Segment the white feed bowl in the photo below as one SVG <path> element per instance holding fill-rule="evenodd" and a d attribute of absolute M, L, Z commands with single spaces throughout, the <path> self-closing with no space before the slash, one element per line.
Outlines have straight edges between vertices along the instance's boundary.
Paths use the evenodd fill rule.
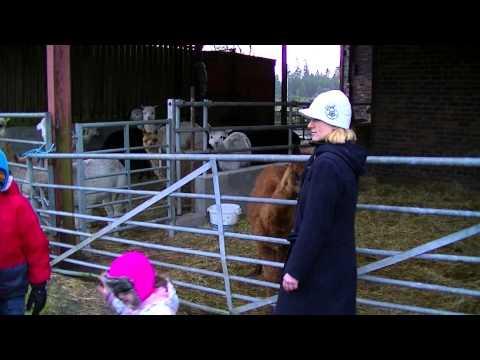
<path fill-rule="evenodd" d="M 223 225 L 233 225 L 237 223 L 238 217 L 241 213 L 241 206 L 234 204 L 222 204 L 223 221 Z M 218 225 L 219 220 L 218 219 L 219 215 L 217 212 L 217 205 L 213 204 L 207 208 L 210 218 L 210 223 L 215 224 L 213 225 Z"/>

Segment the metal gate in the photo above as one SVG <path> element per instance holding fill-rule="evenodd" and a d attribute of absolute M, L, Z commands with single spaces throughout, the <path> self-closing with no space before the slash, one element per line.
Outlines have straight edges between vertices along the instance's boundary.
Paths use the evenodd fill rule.
<path fill-rule="evenodd" d="M 95 158 L 136 159 L 149 157 L 158 160 L 188 160 L 205 161 L 206 163 L 192 173 L 159 192 L 148 193 L 151 198 L 144 203 L 118 219 L 104 219 L 110 224 L 93 234 L 82 234 L 88 237 L 76 246 L 63 245 L 59 246 L 69 249 L 61 255 L 54 257 L 53 266 L 63 260 L 99 269 L 106 266 L 69 259 L 71 255 L 80 250 L 93 241 L 100 239 L 170 252 L 175 252 L 217 259 L 221 264 L 222 271 L 218 272 L 177 264 L 155 263 L 163 268 L 170 268 L 205 276 L 211 276 L 223 279 L 224 290 L 210 288 L 199 284 L 180 281 L 174 281 L 174 285 L 204 292 L 225 298 L 226 308 L 218 308 L 182 300 L 185 305 L 213 313 L 224 314 L 240 314 L 276 303 L 276 296 L 266 298 L 254 297 L 232 292 L 231 281 L 278 289 L 278 284 L 230 274 L 227 265 L 237 262 L 266 265 L 281 268 L 283 264 L 249 257 L 227 254 L 225 245 L 226 239 L 239 239 L 243 241 L 260 241 L 278 244 L 288 244 L 285 239 L 258 236 L 227 231 L 220 225 L 216 230 L 134 221 L 128 221 L 135 215 L 167 196 L 176 197 L 214 198 L 221 217 L 221 204 L 223 200 L 256 202 L 295 205 L 297 201 L 222 195 L 219 187 L 217 161 L 262 161 L 266 162 L 285 161 L 304 162 L 309 156 L 277 155 L 256 155 L 172 154 L 147 155 L 131 154 L 32 154 L 29 158 L 42 158 L 51 159 L 58 158 L 79 159 L 89 157 Z M 480 297 L 480 291 L 469 289 L 448 287 L 439 285 L 390 279 L 370 275 L 375 271 L 410 259 L 419 258 L 426 260 L 437 261 L 480 263 L 480 257 L 471 256 L 467 257 L 447 254 L 428 254 L 445 246 L 480 234 L 479 224 L 402 252 L 391 252 L 375 249 L 356 249 L 361 253 L 374 254 L 387 257 L 358 268 L 359 280 L 403 287 L 467 296 Z M 123 223 L 150 228 L 207 235 L 215 235 L 218 239 L 219 249 L 218 253 L 120 239 L 106 235 Z M 480 158 L 433 158 L 411 157 L 368 157 L 368 164 L 392 164 L 418 166 L 457 166 L 476 167 L 480 166 Z M 366 210 L 408 213 L 431 215 L 459 216 L 476 218 L 480 217 L 480 211 L 472 211 L 437 209 L 428 209 L 394 206 L 359 204 L 359 209 Z M 204 194 L 188 194 L 175 192 L 182 186 L 210 169 L 213 171 L 214 195 Z M 399 304 L 381 302 L 376 300 L 359 298 L 357 303 L 372 306 L 425 314 L 460 314 L 449 311 Z M 38 210 L 41 212 L 54 214 L 58 216 L 71 216 L 71 214 Z M 104 189 L 108 191 L 115 191 L 136 194 L 135 190 Z M 120 255 L 95 250 L 89 250 L 100 254 L 114 257 Z M 247 303 L 240 305 L 233 304 L 239 300 Z M 75 216 L 88 217 L 80 214 L 72 214 Z M 54 229 L 59 232 L 65 229 Z M 38 187 L 43 184 L 33 184 Z"/>

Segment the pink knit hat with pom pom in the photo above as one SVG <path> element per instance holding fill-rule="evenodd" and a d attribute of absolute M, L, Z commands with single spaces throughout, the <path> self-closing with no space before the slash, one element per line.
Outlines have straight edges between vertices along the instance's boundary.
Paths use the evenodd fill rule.
<path fill-rule="evenodd" d="M 146 256 L 142 252 L 131 251 L 123 254 L 113 261 L 107 273 L 109 277 L 126 277 L 131 281 L 137 294 L 142 302 L 152 294 L 155 288 L 155 270 L 154 268 Z"/>

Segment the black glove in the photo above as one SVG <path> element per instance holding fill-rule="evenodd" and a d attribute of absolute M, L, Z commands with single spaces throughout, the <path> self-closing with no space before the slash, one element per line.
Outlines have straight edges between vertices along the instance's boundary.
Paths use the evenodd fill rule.
<path fill-rule="evenodd" d="M 27 305 L 27 310 L 30 311 L 33 305 L 32 315 L 38 315 L 42 311 L 45 306 L 47 297 L 46 282 L 41 284 L 35 285 L 31 284 L 31 290 L 28 298 Z"/>

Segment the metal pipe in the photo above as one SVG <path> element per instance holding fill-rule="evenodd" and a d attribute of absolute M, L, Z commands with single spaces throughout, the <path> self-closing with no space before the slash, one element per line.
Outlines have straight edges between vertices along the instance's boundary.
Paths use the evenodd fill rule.
<path fill-rule="evenodd" d="M 193 303 L 185 300 L 180 299 L 180 304 L 181 304 L 197 309 L 210 313 L 221 315 L 230 315 L 230 312 L 228 311 L 215 308 L 205 305 Z"/>
<path fill-rule="evenodd" d="M 130 138 L 129 140 L 130 132 L 130 126 L 126 125 L 125 125 L 123 129 L 124 142 L 124 146 L 126 149 L 126 154 L 130 153 Z M 130 191 L 132 183 L 131 175 L 130 170 L 131 172 L 131 161 L 130 159 L 126 159 L 124 163 L 125 165 L 124 167 L 126 171 L 127 179 L 127 187 Z M 132 202 L 131 195 L 127 195 L 128 199 L 129 207 L 127 208 L 131 209 L 132 207 Z"/>
<path fill-rule="evenodd" d="M 461 262 L 475 264 L 480 264 L 480 257 L 467 256 L 463 256 L 444 254 L 423 254 L 418 256 L 413 259 L 426 260 L 438 261 L 455 262 Z M 402 253 L 401 251 L 393 251 L 376 249 L 358 248 L 356 250 L 358 254 L 370 255 L 377 256 L 391 256 L 396 255 Z"/>
<path fill-rule="evenodd" d="M 270 155 L 216 154 L 117 154 L 83 154 L 61 153 L 48 153 L 44 154 L 30 154 L 29 157 L 51 159 L 85 159 L 89 158 L 94 159 L 121 159 L 144 160 L 154 159 L 155 160 L 188 160 L 207 161 L 211 160 L 224 161 L 241 161 L 274 162 L 278 161 L 289 162 L 304 162 L 308 160 L 310 156 L 306 155 Z M 443 157 L 391 157 L 371 156 L 367 158 L 367 163 L 374 164 L 390 164 L 405 165 L 428 166 L 455 166 L 480 167 L 480 158 L 462 157 L 463 158 Z"/>
<path fill-rule="evenodd" d="M 457 288 L 426 283 L 409 281 L 393 279 L 375 276 L 364 275 L 358 277 L 358 279 L 370 282 L 402 287 L 406 287 L 411 288 L 422 290 L 437 292 L 441 292 L 458 295 L 465 296 L 480 297 L 480 291 L 476 290 L 461 288 Z"/>
<path fill-rule="evenodd" d="M 243 305 L 233 309 L 233 314 L 240 314 L 257 309 L 261 307 L 262 307 L 274 304 L 277 302 L 277 296 L 274 296 L 267 299 L 262 300 Z"/>
<path fill-rule="evenodd" d="M 181 119 L 180 107 L 176 107 L 175 113 L 174 126 L 175 148 L 176 153 L 181 153 L 181 141 L 180 134 L 178 131 L 181 127 L 180 123 Z M 175 180 L 178 181 L 181 177 L 181 164 L 179 161 L 175 161 Z M 179 197 L 176 201 L 176 215 L 182 215 L 182 203 Z"/>
<path fill-rule="evenodd" d="M 259 131 L 270 130 L 275 131 L 291 129 L 299 129 L 306 128 L 307 124 L 286 124 L 284 125 L 255 125 L 233 126 L 212 126 L 209 128 L 204 127 L 202 128 L 186 128 L 178 129 L 178 133 L 206 132 L 218 130 L 228 130 L 237 131 L 244 130 L 255 131 Z"/>
<path fill-rule="evenodd" d="M 43 112 L 39 113 L 18 113 L 14 112 L 10 113 L 0 112 L 0 117 L 17 118 L 43 118 L 50 114 L 48 113 Z"/>
<path fill-rule="evenodd" d="M 232 313 L 233 307 L 231 293 L 231 289 L 230 285 L 228 267 L 226 257 L 226 252 L 224 235 L 223 218 L 223 214 L 221 201 L 220 196 L 220 191 L 218 174 L 218 170 L 216 161 L 210 160 L 210 166 L 212 171 L 213 179 L 213 184 L 215 196 L 216 209 L 218 214 L 217 219 L 219 249 L 221 257 L 221 262 L 222 270 L 224 277 L 224 282 L 227 304 L 228 310 Z"/>
<path fill-rule="evenodd" d="M 449 235 L 443 237 L 401 253 L 369 264 L 361 267 L 357 271 L 358 275 L 363 275 L 395 264 L 416 256 L 435 250 L 439 248 L 453 243 L 478 234 L 480 233 L 480 224 L 478 224 Z"/>
<path fill-rule="evenodd" d="M 27 168 L 27 165 L 22 164 L 13 162 L 8 162 L 8 164 L 10 167 Z M 39 167 L 35 166 L 33 166 L 32 169 L 41 172 L 48 172 L 48 168 Z"/>
<path fill-rule="evenodd" d="M 87 128 L 92 128 L 115 127 L 132 126 L 150 124 L 160 125 L 164 125 L 168 123 L 168 119 L 157 119 L 155 120 L 142 120 L 134 121 L 130 120 L 126 121 L 103 121 L 88 123 L 79 123 L 82 129 Z"/>
<path fill-rule="evenodd" d="M 170 154 L 175 152 L 173 145 L 173 134 L 172 127 L 176 108 L 174 99 L 167 99 L 167 105 L 168 121 L 166 125 L 165 142 L 166 142 L 167 152 Z M 176 225 L 176 219 L 175 202 L 170 196 L 168 199 L 169 207 L 168 211 L 168 215 L 171 219 L 171 225 Z M 166 172 L 166 176 L 168 180 L 168 186 L 170 186 L 173 182 L 174 175 L 173 160 L 166 160 L 165 162 L 167 165 Z M 174 231 L 169 231 L 169 236 L 171 240 L 174 237 L 175 233 Z"/>
<path fill-rule="evenodd" d="M 382 205 L 378 205 L 358 204 L 357 209 L 361 210 L 365 210 L 387 212 L 410 213 L 408 214 L 428 215 L 447 216 L 458 217 L 480 217 L 480 211 L 459 210 L 443 209 L 424 208 L 412 207 L 390 206 Z"/>
<path fill-rule="evenodd" d="M 207 106 L 210 107 L 249 107 L 253 106 L 264 107 L 262 106 L 272 107 L 276 105 L 276 104 L 281 102 L 236 102 L 218 101 L 220 102 L 209 101 Z M 194 106 L 195 107 L 203 107 L 203 101 L 189 102 L 191 101 L 176 100 L 176 105 L 181 108 Z"/>
<path fill-rule="evenodd" d="M 204 105 L 202 108 L 203 112 L 202 117 L 203 124 L 203 129 L 207 129 L 209 127 L 208 120 L 208 104 L 207 106 L 208 101 L 206 100 L 204 100 Z M 203 132 L 202 137 L 202 147 L 204 151 L 206 151 L 208 147 L 208 143 L 207 134 L 206 132 Z"/>
<path fill-rule="evenodd" d="M 412 306 L 405 305 L 385 302 L 375 301 L 367 299 L 357 298 L 357 304 L 390 309 L 399 310 L 406 312 L 417 313 L 429 315 L 467 315 L 467 314 L 455 312 L 434 309 L 422 307 Z"/>
<path fill-rule="evenodd" d="M 76 180 L 79 187 L 82 187 L 85 183 L 85 173 L 84 160 L 81 159 L 77 161 Z M 76 151 L 80 152 L 80 153 L 84 151 L 84 143 L 83 132 L 81 124 L 77 123 L 75 126 L 75 134 L 77 134 L 76 141 Z M 87 211 L 86 204 L 86 195 L 84 190 L 78 189 L 80 190 L 77 196 L 78 209 L 80 213 L 84 213 Z M 86 232 L 86 222 L 81 219 L 76 219 L 79 225 L 82 232 Z M 85 237 L 80 237 L 80 241 L 85 240 Z"/>
<path fill-rule="evenodd" d="M 18 139 L 10 138 L 0 137 L 0 142 L 20 143 L 23 144 L 39 145 L 43 145 L 46 144 L 42 141 L 21 140 Z"/>
<path fill-rule="evenodd" d="M 416 157 L 394 156 L 370 156 L 366 159 L 368 164 L 397 165 L 431 166 L 455 166 L 476 167 L 480 167 L 480 158 L 468 157 Z"/>
<path fill-rule="evenodd" d="M 288 90 L 287 92 L 288 84 L 288 75 L 287 52 L 287 45 L 283 45 L 281 46 L 282 52 L 282 62 L 281 67 L 282 71 L 281 90 L 281 100 L 282 104 L 281 111 L 281 123 L 285 125 L 287 121 L 286 116 L 286 103 L 288 100 Z"/>
<path fill-rule="evenodd" d="M 241 101 L 239 102 L 217 101 L 208 101 L 208 107 L 253 107 L 260 106 L 258 107 L 269 106 L 273 107 L 276 106 L 280 106 L 284 103 L 282 101 L 264 102 Z M 182 108 L 194 106 L 195 107 L 203 107 L 203 101 L 199 101 L 193 102 L 175 99 L 176 105 Z M 287 101 L 286 104 L 288 106 L 307 106 L 311 103 L 307 102 L 291 101 Z"/>

